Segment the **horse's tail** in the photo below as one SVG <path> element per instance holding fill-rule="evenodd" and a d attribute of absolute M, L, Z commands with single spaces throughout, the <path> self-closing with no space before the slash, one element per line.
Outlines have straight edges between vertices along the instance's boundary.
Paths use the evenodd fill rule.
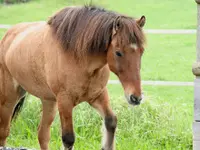
<path fill-rule="evenodd" d="M 24 94 L 24 96 L 20 98 L 19 102 L 17 104 L 14 109 L 14 111 L 12 115 L 12 120 L 15 120 L 20 112 L 21 112 L 23 105 L 26 97 Z"/>

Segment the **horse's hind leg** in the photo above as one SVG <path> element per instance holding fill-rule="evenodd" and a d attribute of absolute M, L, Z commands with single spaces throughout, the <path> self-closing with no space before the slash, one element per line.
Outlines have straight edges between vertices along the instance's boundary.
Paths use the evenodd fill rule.
<path fill-rule="evenodd" d="M 10 130 L 10 123 L 13 113 L 15 107 L 17 102 L 17 100 L 19 97 L 21 92 L 19 85 L 16 84 L 11 76 L 8 71 L 4 70 L 1 67 L 0 69 L 0 146 L 4 146 L 6 142 L 6 138 L 8 137 Z"/>
<path fill-rule="evenodd" d="M 108 94 L 106 89 L 103 93 L 92 103 L 91 104 L 101 115 L 104 119 L 105 133 L 104 131 L 103 145 L 102 150 L 113 150 L 115 149 L 114 140 L 115 132 L 117 124 L 117 119 L 113 112 L 112 111 L 109 103 L 109 99 Z"/>
<path fill-rule="evenodd" d="M 0 125 L 0 146 L 5 146 L 6 142 L 6 138 L 8 137 L 10 130 L 10 123 L 12 115 L 13 110 L 15 105 L 15 103 L 11 102 L 9 103 L 5 102 L 2 106 L 1 104 L 0 117 L 1 120 Z"/>
<path fill-rule="evenodd" d="M 48 146 L 50 138 L 50 127 L 54 119 L 56 112 L 57 106 L 56 108 L 57 104 L 56 106 L 56 101 L 48 100 L 42 100 L 42 104 L 43 110 L 42 117 L 38 130 L 38 138 L 40 145 L 41 150 L 48 150 Z"/>

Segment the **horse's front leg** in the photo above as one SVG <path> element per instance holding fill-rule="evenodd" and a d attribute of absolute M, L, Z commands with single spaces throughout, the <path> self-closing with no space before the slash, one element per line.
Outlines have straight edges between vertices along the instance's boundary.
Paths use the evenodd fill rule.
<path fill-rule="evenodd" d="M 104 119 L 104 130 L 103 145 L 102 150 L 114 150 L 115 148 L 114 142 L 115 132 L 117 124 L 117 119 L 110 106 L 109 102 L 109 98 L 108 93 L 106 88 L 105 91 L 92 103 L 91 104 L 101 115 Z"/>
<path fill-rule="evenodd" d="M 43 111 L 42 116 L 38 130 L 38 138 L 40 145 L 40 149 L 43 150 L 47 150 L 49 149 L 48 145 L 50 140 L 50 128 L 53 121 L 55 117 L 57 108 L 56 101 L 48 100 L 42 100 Z"/>
<path fill-rule="evenodd" d="M 74 105 L 73 104 L 72 99 L 67 96 L 64 94 L 60 94 L 57 98 L 58 104 L 58 108 L 61 122 L 62 132 L 62 141 L 64 146 L 64 150 L 73 150 L 73 146 L 75 141 L 75 136 L 73 128 L 73 124 L 72 113 Z"/>

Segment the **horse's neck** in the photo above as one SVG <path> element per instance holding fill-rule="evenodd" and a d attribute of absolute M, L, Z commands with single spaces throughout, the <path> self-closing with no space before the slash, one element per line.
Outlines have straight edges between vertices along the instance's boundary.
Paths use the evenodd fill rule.
<path fill-rule="evenodd" d="M 104 56 L 105 55 L 101 55 L 99 56 L 92 56 L 88 57 L 87 62 L 87 67 L 88 65 L 87 70 L 89 73 L 92 73 L 101 69 L 107 64 L 106 55 Z"/>
<path fill-rule="evenodd" d="M 85 53 L 82 55 L 75 57 L 72 56 L 72 52 L 64 50 L 61 45 L 57 42 L 54 41 L 56 41 L 54 37 L 52 36 L 52 32 L 50 28 L 48 28 L 47 33 L 47 35 L 51 34 L 49 35 L 51 36 L 46 36 L 47 38 L 46 42 L 47 41 L 52 41 L 48 43 L 54 43 L 52 44 L 51 45 L 51 49 L 55 50 L 54 51 L 54 53 L 56 48 L 59 52 L 59 56 L 62 60 L 63 64 L 70 64 L 73 66 L 71 67 L 75 67 L 81 70 L 80 71 L 80 72 L 85 73 L 91 74 L 95 71 L 97 71 L 104 67 L 107 63 L 107 55 L 105 54 L 91 54 L 89 55 Z"/>

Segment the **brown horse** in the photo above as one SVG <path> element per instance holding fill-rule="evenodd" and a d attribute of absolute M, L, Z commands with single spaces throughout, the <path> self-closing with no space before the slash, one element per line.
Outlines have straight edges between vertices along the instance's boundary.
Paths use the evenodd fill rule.
<path fill-rule="evenodd" d="M 48 145 L 50 138 L 50 126 L 54 119 L 57 109 L 58 109 L 60 117 L 62 130 L 62 138 L 63 144 L 66 150 L 72 150 L 75 141 L 75 137 L 73 129 L 72 112 L 74 107 L 85 100 L 100 113 L 104 119 L 105 129 L 103 146 L 103 150 L 114 150 L 114 136 L 117 123 L 117 119 L 111 109 L 109 102 L 109 98 L 106 86 L 109 78 L 109 74 L 110 70 L 116 74 L 121 82 L 124 89 L 126 98 L 130 104 L 135 105 L 140 104 L 141 98 L 141 84 L 140 73 L 141 57 L 144 49 L 143 47 L 145 39 L 142 29 L 145 23 L 145 17 L 143 16 L 138 20 L 93 6 L 84 6 L 82 7 L 67 7 L 58 12 L 48 20 L 48 22 L 23 23 L 16 25 L 9 29 L 0 43 L 0 146 L 4 146 L 10 130 L 10 124 L 13 114 L 18 112 L 23 103 L 24 95 L 26 91 L 41 99 L 43 108 L 42 118 L 38 130 L 38 139 L 42 150 L 49 150 Z"/>

